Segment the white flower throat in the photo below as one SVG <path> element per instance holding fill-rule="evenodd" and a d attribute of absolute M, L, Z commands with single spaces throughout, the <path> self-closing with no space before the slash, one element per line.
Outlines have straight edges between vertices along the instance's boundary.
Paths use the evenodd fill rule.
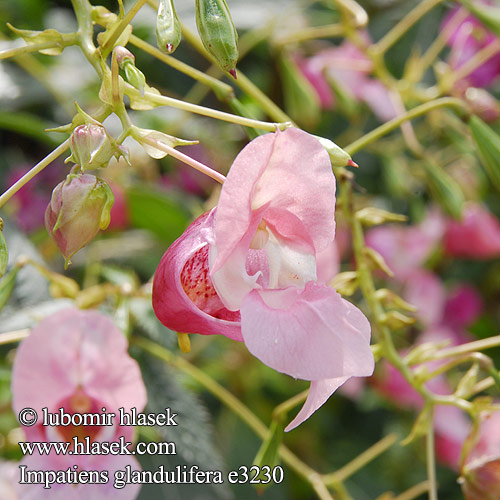
<path fill-rule="evenodd" d="M 292 247 L 292 246 L 280 241 L 267 226 L 265 221 L 262 219 L 250 244 L 251 249 L 258 250 L 262 249 L 266 252 L 269 268 L 269 283 L 267 288 L 284 288 L 289 286 L 304 287 L 307 282 L 317 280 L 316 261 L 315 255 L 303 252 Z"/>

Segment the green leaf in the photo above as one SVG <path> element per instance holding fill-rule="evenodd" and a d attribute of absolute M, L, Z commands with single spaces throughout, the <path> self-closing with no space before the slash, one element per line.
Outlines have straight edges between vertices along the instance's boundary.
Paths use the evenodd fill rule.
<path fill-rule="evenodd" d="M 437 164 L 424 159 L 421 164 L 426 174 L 428 184 L 430 189 L 434 196 L 448 214 L 457 219 L 461 219 L 462 210 L 465 199 L 462 190 L 456 181 Z"/>
<path fill-rule="evenodd" d="M 176 201 L 174 197 L 164 192 L 158 191 L 146 186 L 135 186 L 128 189 L 126 193 L 132 225 L 138 228 L 147 229 L 156 235 L 160 239 L 168 244 L 172 243 L 185 229 L 191 221 L 191 217 L 187 210 L 182 205 L 180 200 Z"/>
<path fill-rule="evenodd" d="M 5 273 L 7 268 L 8 258 L 8 250 L 7 245 L 5 239 L 3 235 L 3 222 L 0 217 L 0 279 Z"/>
<path fill-rule="evenodd" d="M 11 295 L 14 289 L 17 275 L 20 269 L 18 266 L 14 266 L 0 281 L 0 311 L 4 307 Z"/>
<path fill-rule="evenodd" d="M 500 137 L 496 132 L 477 116 L 472 116 L 469 122 L 470 129 L 484 167 L 487 174 L 493 185 L 500 191 Z"/>
<path fill-rule="evenodd" d="M 282 417 L 273 419 L 266 438 L 263 442 L 254 460 L 254 465 L 258 466 L 261 470 L 265 465 L 272 469 L 280 463 L 279 456 L 279 448 L 282 442 L 284 425 L 283 418 Z M 259 484 L 259 489 L 265 488 L 265 487 L 274 483 L 270 482 L 266 486 L 265 482 Z M 266 479 L 262 471 L 259 477 L 264 482 Z"/>
<path fill-rule="evenodd" d="M 305 127 L 315 127 L 319 121 L 321 113 L 319 99 L 313 87 L 301 72 L 293 60 L 285 56 L 280 58 L 280 67 L 283 83 L 285 106 L 291 117 L 299 124 Z"/>

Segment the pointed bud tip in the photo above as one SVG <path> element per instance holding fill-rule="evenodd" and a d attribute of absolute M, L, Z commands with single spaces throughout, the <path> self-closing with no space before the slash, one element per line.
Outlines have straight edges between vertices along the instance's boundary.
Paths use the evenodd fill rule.
<path fill-rule="evenodd" d="M 356 163 L 351 159 L 350 158 L 347 162 L 347 166 L 356 167 L 354 168 L 359 168 L 359 165 Z"/>
<path fill-rule="evenodd" d="M 167 53 L 172 53 L 174 51 L 174 47 L 172 43 L 167 43 L 166 46 L 166 50 L 169 52 Z"/>
<path fill-rule="evenodd" d="M 229 72 L 234 79 L 237 79 L 236 69 L 234 68 L 230 70 L 229 71 Z"/>

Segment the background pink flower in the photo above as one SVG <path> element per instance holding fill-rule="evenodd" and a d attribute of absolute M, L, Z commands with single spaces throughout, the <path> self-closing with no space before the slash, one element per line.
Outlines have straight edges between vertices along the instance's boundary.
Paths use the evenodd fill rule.
<path fill-rule="evenodd" d="M 140 412 L 146 404 L 146 392 L 137 362 L 127 354 L 127 342 L 124 336 L 109 318 L 95 311 L 82 311 L 69 307 L 44 319 L 19 346 L 14 363 L 12 381 L 13 407 L 16 413 L 27 407 L 35 409 L 40 417 L 39 422 L 33 427 L 23 427 L 27 441 L 71 441 L 74 435 L 81 439 L 87 436 L 93 441 L 116 441 L 121 435 L 128 441 L 132 440 L 134 428 L 119 426 L 116 418 L 113 426 L 93 427 L 46 427 L 42 425 L 42 408 L 46 407 L 49 412 L 55 412 L 62 407 L 68 413 L 100 413 L 104 406 L 107 412 L 118 414 L 118 409 L 122 407 L 127 411 L 134 407 Z M 47 456 L 37 455 L 25 456 L 21 464 L 32 470 L 64 470 L 75 465 L 84 470 L 117 470 L 129 465 L 134 469 L 141 468 L 132 456 L 94 455 L 57 455 L 53 452 Z M 134 499 L 139 489 L 136 485 L 128 486 L 122 490 L 114 490 L 111 471 L 110 483 L 103 485 L 52 485 L 53 495 L 75 499 L 102 499 L 109 498 Z M 33 499 L 46 498 L 47 492 L 41 485 L 19 485 L 21 496 L 30 494 Z"/>

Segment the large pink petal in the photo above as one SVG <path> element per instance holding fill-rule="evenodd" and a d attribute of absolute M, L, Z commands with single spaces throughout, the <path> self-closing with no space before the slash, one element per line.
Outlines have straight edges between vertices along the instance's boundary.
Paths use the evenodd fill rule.
<path fill-rule="evenodd" d="M 209 274 L 208 253 L 208 245 L 213 233 L 213 211 L 203 215 L 191 224 L 181 237 L 174 242 L 163 256 L 155 274 L 153 285 L 153 307 L 157 317 L 165 326 L 177 332 L 207 334 L 221 334 L 235 340 L 242 340 L 238 313 L 233 313 L 227 310 L 220 300 L 214 288 Z"/>
<path fill-rule="evenodd" d="M 297 217 L 307 229 L 316 251 L 323 250 L 334 237 L 334 228 L 335 182 L 329 157 L 326 151 L 314 137 L 298 129 L 291 128 L 284 131 L 261 136 L 249 143 L 240 153 L 234 161 L 223 187 L 218 205 L 215 226 L 215 243 L 217 250 L 217 256 L 212 272 L 218 271 L 224 264 L 247 233 L 253 219 L 253 212 L 263 209 L 262 217 L 266 217 L 266 210 L 277 209 L 289 212 Z"/>
<path fill-rule="evenodd" d="M 309 418 L 318 408 L 322 406 L 337 389 L 349 379 L 349 377 L 338 377 L 335 378 L 313 381 L 312 380 L 307 398 L 302 408 L 296 416 L 288 425 L 285 429 L 285 433 L 295 428 Z"/>
<path fill-rule="evenodd" d="M 242 334 L 246 345 L 250 352 L 273 369 L 301 379 L 315 380 L 355 376 L 368 376 L 373 372 L 374 362 L 370 346 L 370 326 L 365 316 L 354 306 L 329 287 L 309 282 L 303 291 L 295 288 L 253 291 L 245 297 L 241 310 Z"/>
<path fill-rule="evenodd" d="M 74 394 L 79 386 L 90 397 L 102 402 L 109 408 L 116 409 L 122 406 L 128 408 L 134 407 L 142 409 L 146 402 L 146 392 L 137 363 L 127 354 L 127 342 L 125 337 L 108 317 L 94 311 L 81 311 L 72 307 L 58 312 L 44 319 L 20 345 L 14 362 L 12 382 L 13 406 L 16 412 L 25 407 L 33 408 L 40 413 L 43 407 L 53 410 L 60 401 Z"/>

